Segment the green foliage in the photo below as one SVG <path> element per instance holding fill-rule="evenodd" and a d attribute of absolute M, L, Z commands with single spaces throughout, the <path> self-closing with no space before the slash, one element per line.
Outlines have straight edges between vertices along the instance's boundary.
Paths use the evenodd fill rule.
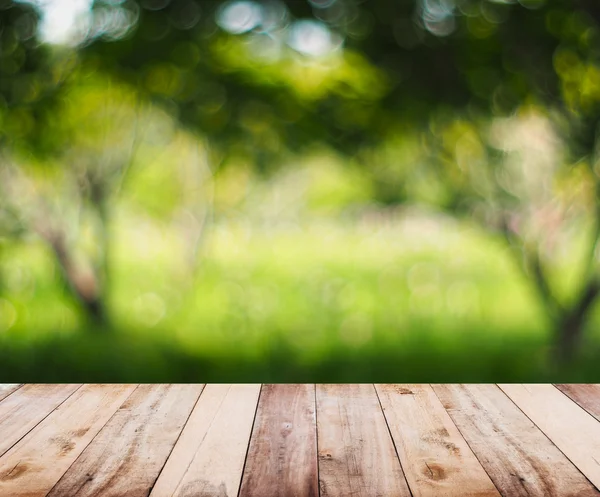
<path fill-rule="evenodd" d="M 546 330 L 543 313 L 530 289 L 500 244 L 465 225 L 457 225 L 446 219 L 406 212 L 403 221 L 387 228 L 311 222 L 302 230 L 274 231 L 232 225 L 214 229 L 199 279 L 190 291 L 181 235 L 174 226 L 152 224 L 136 216 L 114 228 L 117 243 L 112 252 L 114 285 L 110 300 L 111 312 L 119 326 L 106 336 L 95 335 L 52 277 L 50 254 L 32 243 L 26 251 L 17 246 L 7 250 L 1 272 L 6 283 L 2 303 L 16 319 L 2 330 L 0 382 L 20 377 L 25 381 L 410 381 L 521 381 L 546 381 L 563 377 L 578 381 L 596 381 L 597 369 L 593 368 L 599 337 L 595 332 L 588 337 L 587 355 L 569 370 L 556 370 L 548 355 L 552 342 Z M 559 274 L 567 275 L 576 269 L 566 259 Z"/>
<path fill-rule="evenodd" d="M 57 381 L 74 374 L 85 380 L 166 379 L 246 379 L 286 381 L 408 379 L 409 367 L 418 381 L 542 379 L 559 377 L 549 360 L 549 330 L 576 312 L 581 322 L 588 318 L 600 286 L 596 268 L 600 221 L 600 179 L 596 143 L 600 109 L 600 6 L 596 1 L 384 0 L 338 0 L 322 5 L 307 1 L 258 2 L 174 0 L 95 1 L 89 25 L 73 47 L 49 47 L 34 38 L 39 13 L 29 4 L 9 1 L 0 10 L 0 318 L 6 379 L 31 367 L 31 379 L 44 372 Z M 101 303 L 118 323 L 110 337 L 81 337 Z M 574 378 L 593 379 L 589 365 L 599 337 L 588 337 L 589 356 L 568 373 Z M 409 229 L 395 224 L 389 205 L 406 207 Z M 467 216 L 493 235 L 460 231 Z M 522 267 L 520 274 L 496 245 L 502 241 Z M 403 233 L 396 238 L 382 229 L 366 229 L 383 221 Z M 102 364 L 114 365 L 106 377 Z M 453 225 L 440 211 L 455 217 Z"/>
<path fill-rule="evenodd" d="M 351 382 L 355 383 L 422 382 L 442 383 L 448 381 L 469 383 L 488 382 L 554 382 L 589 383 L 598 381 L 598 348 L 588 348 L 576 365 L 569 368 L 555 367 L 547 364 L 545 342 L 535 339 L 489 339 L 477 329 L 458 342 L 445 341 L 420 329 L 420 337 L 396 343 L 386 343 L 359 351 L 338 346 L 320 357 L 308 360 L 298 356 L 296 350 L 273 339 L 261 355 L 226 352 L 219 354 L 195 352 L 179 347 L 167 338 L 143 337 L 120 330 L 114 334 L 90 337 L 88 329 L 75 336 L 42 338 L 25 343 L 0 339 L 0 382 L 86 382 L 93 383 L 116 382 L 125 383 L 234 382 L 318 382 Z"/>
<path fill-rule="evenodd" d="M 54 150 L 54 145 L 47 131 L 52 122 L 60 97 L 60 89 L 73 63 L 72 54 L 64 54 L 40 43 L 36 36 L 39 14 L 36 8 L 27 3 L 6 0 L 0 8 L 0 147 L 10 146 L 28 154 L 48 155 Z"/>

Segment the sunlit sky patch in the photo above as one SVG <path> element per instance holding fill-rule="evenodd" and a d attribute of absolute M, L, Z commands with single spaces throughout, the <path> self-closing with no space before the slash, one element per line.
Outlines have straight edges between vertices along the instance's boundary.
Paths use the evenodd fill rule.
<path fill-rule="evenodd" d="M 76 36 L 81 25 L 86 23 L 89 19 L 90 14 L 91 0 L 40 0 L 32 2 L 36 4 L 42 12 L 42 21 L 40 27 L 40 36 L 45 42 L 59 44 L 63 44 L 71 42 Z"/>

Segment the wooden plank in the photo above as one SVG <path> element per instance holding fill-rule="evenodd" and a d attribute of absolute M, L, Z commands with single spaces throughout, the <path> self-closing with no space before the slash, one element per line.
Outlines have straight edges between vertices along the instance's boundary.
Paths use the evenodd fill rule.
<path fill-rule="evenodd" d="M 590 414 L 600 421 L 600 384 L 558 384 L 556 387 L 578 404 Z"/>
<path fill-rule="evenodd" d="M 107 495 L 125 495 L 129 497 L 147 497 L 177 440 L 202 390 L 203 385 L 140 385 L 123 404 L 52 490 L 47 497 L 75 496 L 80 497 L 99 497 Z"/>
<path fill-rule="evenodd" d="M 131 385 L 85 385 L 78 390 L 0 458 L 0 495 L 15 497 L 44 497 L 62 476 L 135 388 Z"/>
<path fill-rule="evenodd" d="M 0 401 L 1 401 L 16 390 L 21 387 L 22 384 L 0 384 Z"/>
<path fill-rule="evenodd" d="M 240 493 L 240 497 L 314 497 L 318 496 L 317 452 L 314 385 L 300 384 L 276 384 L 262 387 L 255 423 L 250 442 Z"/>
<path fill-rule="evenodd" d="M 600 488 L 600 423 L 584 410 L 552 385 L 548 384 L 525 385 L 521 384 L 503 384 L 499 386 L 512 400 L 548 437 L 579 469 L 596 487 Z"/>
<path fill-rule="evenodd" d="M 391 438 L 373 385 L 316 385 L 317 413 L 317 431 L 320 495 L 324 497 L 343 497 L 347 496 L 364 497 L 382 496 L 389 497 L 410 497 L 410 493 Z"/>
<path fill-rule="evenodd" d="M 411 490 L 414 497 L 464 497 L 472 496 L 485 497 L 500 497 L 498 491 L 458 430 L 430 385 L 376 385 L 386 419 Z"/>
<path fill-rule="evenodd" d="M 434 385 L 433 388 L 463 436 L 502 495 L 513 497 L 560 497 L 569 496 L 588 497 L 600 495 L 590 483 L 558 449 L 496 385 Z"/>
<path fill-rule="evenodd" d="M 0 457 L 4 454 L 23 437 L 78 389 L 80 385 L 65 384 L 59 385 L 41 385 L 31 384 L 24 386 L 5 398 L 0 404 Z"/>
<path fill-rule="evenodd" d="M 201 396 L 150 495 L 157 497 L 237 496 L 260 391 L 260 384 L 243 384 L 239 385 L 207 385 Z"/>

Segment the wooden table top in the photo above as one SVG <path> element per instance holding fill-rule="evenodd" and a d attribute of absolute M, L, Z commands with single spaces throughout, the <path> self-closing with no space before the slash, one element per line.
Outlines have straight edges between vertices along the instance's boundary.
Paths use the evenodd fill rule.
<path fill-rule="evenodd" d="M 600 496 L 600 385 L 501 384 L 471 385 L 277 384 L 183 384 L 132 385 L 60 384 L 0 384 L 0 496 L 5 497 L 143 497 L 214 497 L 411 496 L 418 497 L 471 496 Z"/>

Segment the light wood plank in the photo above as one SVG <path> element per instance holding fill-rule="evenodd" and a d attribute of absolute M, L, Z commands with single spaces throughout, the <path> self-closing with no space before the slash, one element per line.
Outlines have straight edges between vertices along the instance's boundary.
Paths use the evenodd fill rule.
<path fill-rule="evenodd" d="M 600 423 L 570 399 L 550 384 L 503 384 L 499 386 L 512 400 L 585 475 L 596 487 L 600 487 Z"/>
<path fill-rule="evenodd" d="M 202 390 L 203 385 L 140 385 L 123 404 L 52 490 L 47 497 L 77 496 L 82 497 L 122 496 L 133 497 L 147 497 L 177 440 Z"/>
<path fill-rule="evenodd" d="M 30 384 L 22 387 L 4 399 L 0 404 L 0 457 L 4 454 L 24 436 L 78 389 L 80 385 L 69 384 L 53 385 L 48 384 L 42 385 Z"/>
<path fill-rule="evenodd" d="M 0 495 L 15 497 L 44 497 L 51 489 L 120 406 L 135 389 L 135 385 L 85 385 L 78 390 L 0 458 Z"/>
<path fill-rule="evenodd" d="M 252 434 L 239 497 L 316 497 L 318 493 L 317 458 L 315 407 L 315 394 L 314 385 L 300 384 L 263 385 L 261 393 L 254 428 Z"/>
<path fill-rule="evenodd" d="M 23 385 L 21 384 L 0 384 L 0 401 L 1 401 L 9 395 L 15 391 Z"/>
<path fill-rule="evenodd" d="M 556 387 L 578 404 L 590 414 L 600 421 L 600 384 L 558 384 Z"/>
<path fill-rule="evenodd" d="M 380 385 L 376 386 L 386 418 L 411 490 L 414 497 L 475 497 L 500 497 L 498 491 L 458 430 L 430 385 L 414 385 Z"/>
<path fill-rule="evenodd" d="M 569 496 L 588 497 L 600 495 L 590 483 L 558 449 L 496 385 L 434 385 L 433 388 L 458 428 L 502 495 L 513 497 L 562 497 Z"/>
<path fill-rule="evenodd" d="M 201 396 L 150 495 L 156 497 L 237 496 L 260 391 L 260 384 L 242 384 L 238 385 L 207 385 Z"/>
<path fill-rule="evenodd" d="M 320 493 L 321 497 L 344 497 L 348 496 L 363 497 L 388 497 L 403 496 L 410 497 L 410 493 L 391 438 L 373 384 L 361 384 L 359 385 L 317 385 L 317 432 Z"/>

